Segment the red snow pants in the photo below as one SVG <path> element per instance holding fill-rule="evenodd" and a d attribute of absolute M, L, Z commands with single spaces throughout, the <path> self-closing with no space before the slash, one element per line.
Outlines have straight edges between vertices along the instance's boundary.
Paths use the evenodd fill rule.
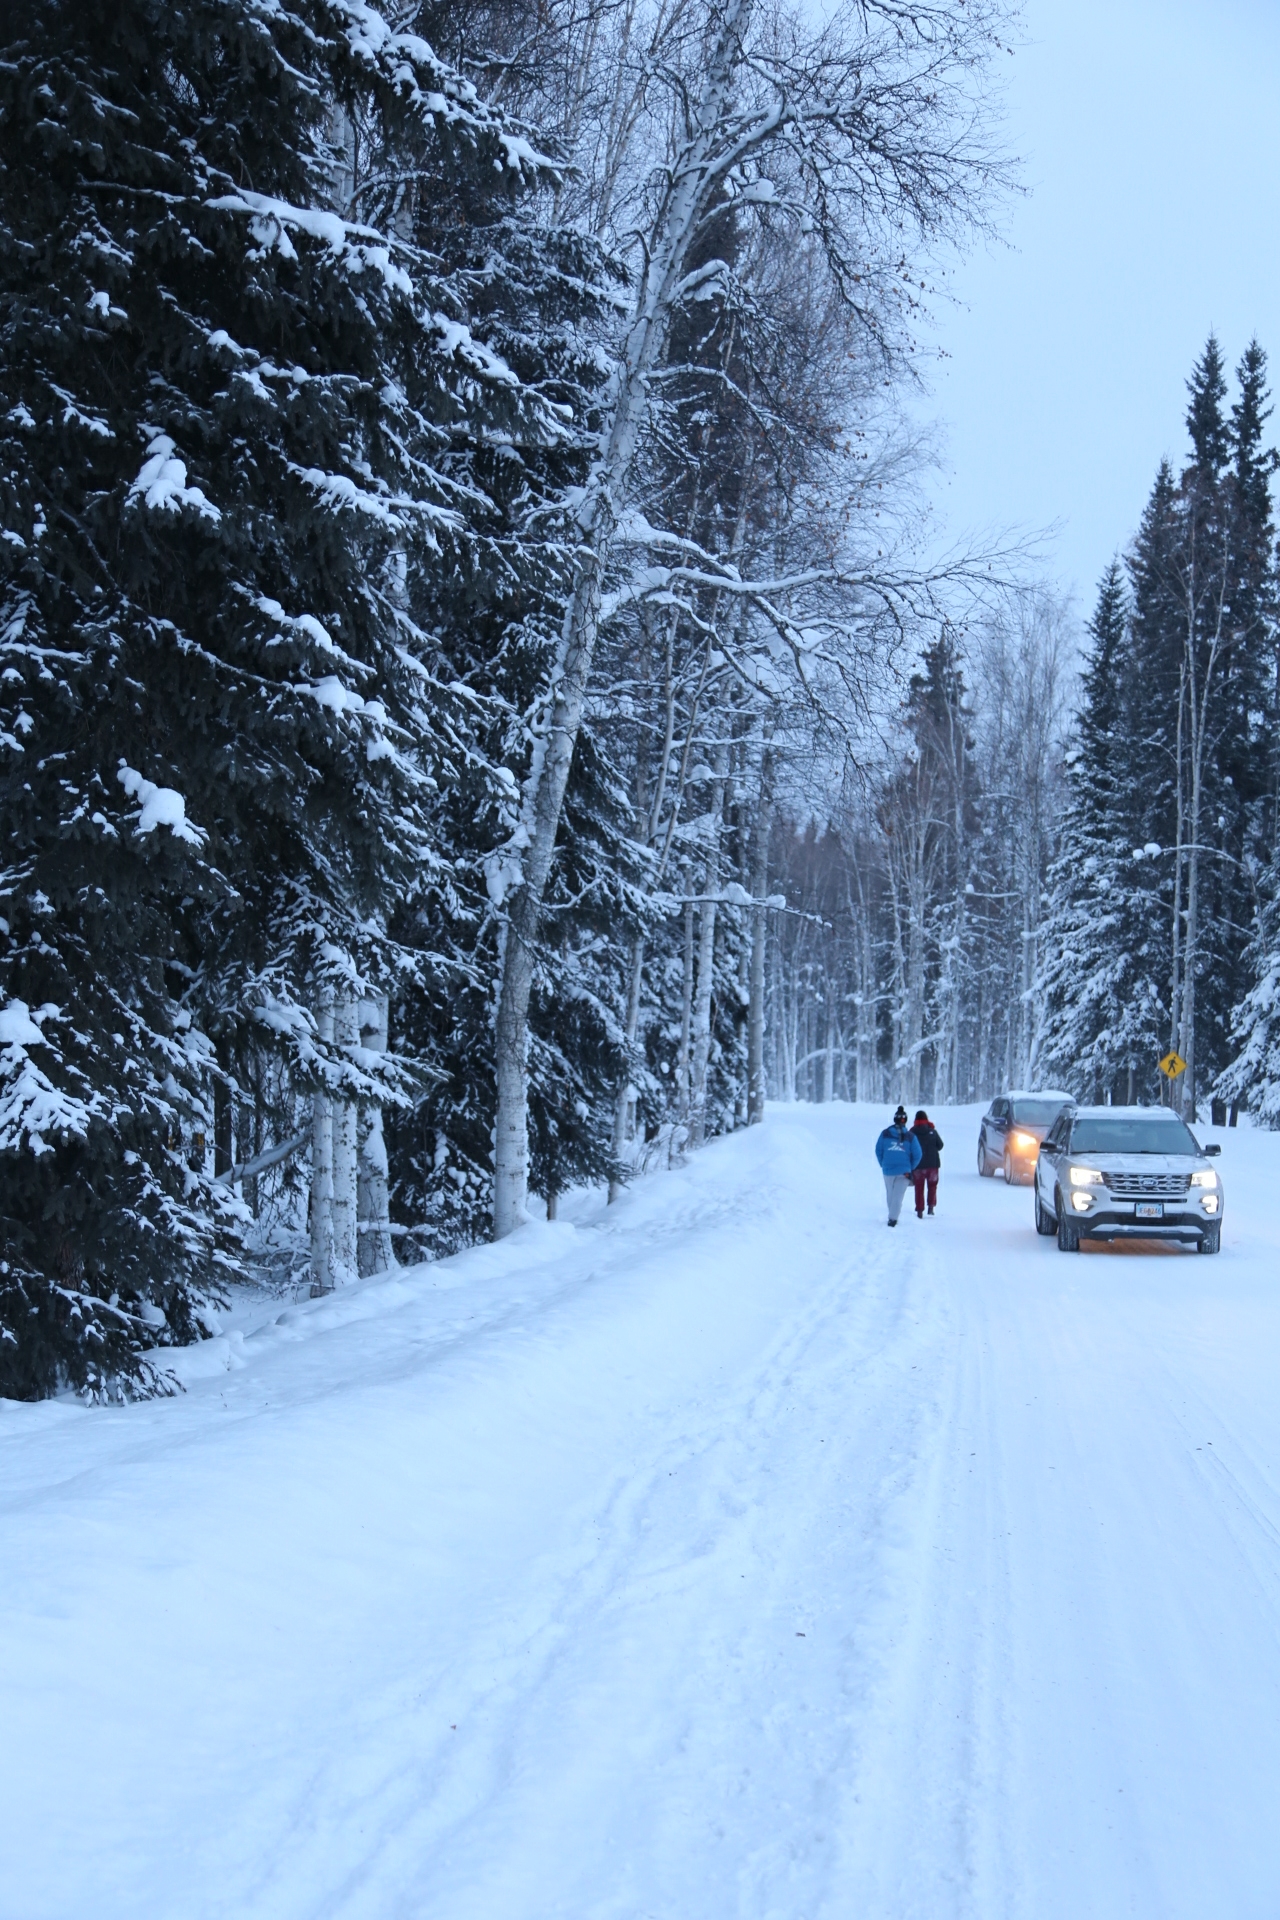
<path fill-rule="evenodd" d="M 936 1202 L 939 1173 L 939 1168 L 917 1168 L 912 1175 L 915 1193 L 915 1208 L 918 1217 L 923 1215 L 925 1206 L 926 1186 L 927 1184 L 927 1199 L 930 1212 L 934 1210 Z"/>

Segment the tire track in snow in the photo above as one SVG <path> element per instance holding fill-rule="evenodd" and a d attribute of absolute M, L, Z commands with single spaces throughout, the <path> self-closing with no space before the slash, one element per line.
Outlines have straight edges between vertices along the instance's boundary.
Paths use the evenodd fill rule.
<path fill-rule="evenodd" d="M 859 1704 L 874 1676 L 876 1653 L 863 1642 L 892 1511 L 917 1471 L 921 1336 L 904 1314 L 902 1281 L 887 1277 L 887 1253 L 849 1260 L 842 1231 L 820 1252 L 827 1266 L 745 1374 L 683 1412 L 610 1487 L 594 1520 L 597 1546 L 589 1565 L 567 1569 L 540 1603 L 542 1626 L 511 1652 L 492 1689 L 467 1710 L 485 1724 L 466 1765 L 467 1790 L 437 1794 L 401 1828 L 394 1850 L 405 1862 L 431 1857 L 438 1885 L 421 1910 L 430 1914 L 617 1914 L 645 1911 L 618 1882 L 619 1861 L 671 1862 L 679 1883 L 664 1887 L 660 1867 L 646 1893 L 658 1912 L 695 1897 L 703 1914 L 740 1913 L 816 1911 L 834 1872 L 834 1839 Z M 388 1893 L 395 1877 L 383 1828 L 375 1881 Z M 807 1837 L 798 1838 L 793 1817 L 808 1806 Z M 689 1886 L 690 1861 L 703 1861 L 696 1896 Z M 786 1463 L 805 1459 L 799 1480 Z"/>
<path fill-rule="evenodd" d="M 1003 1645 L 1010 1604 L 1002 1435 L 990 1398 L 991 1384 L 982 1319 L 956 1290 L 953 1250 L 934 1242 L 912 1249 L 913 1289 L 923 1302 L 953 1295 L 947 1351 L 937 1356 L 934 1411 L 914 1484 L 904 1497 L 893 1592 L 898 1617 L 884 1635 L 892 1651 L 861 1733 L 838 1885 L 827 1909 L 833 1918 L 855 1911 L 866 1920 L 945 1920 L 952 1916 L 1010 1914 L 1011 1870 L 999 1812 L 1007 1799 Z"/>

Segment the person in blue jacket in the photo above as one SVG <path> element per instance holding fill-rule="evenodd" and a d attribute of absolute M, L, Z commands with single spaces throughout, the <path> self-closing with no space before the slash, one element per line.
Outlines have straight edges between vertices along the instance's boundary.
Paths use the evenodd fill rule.
<path fill-rule="evenodd" d="M 899 1105 L 891 1124 L 878 1136 L 875 1152 L 884 1177 L 888 1212 L 888 1226 L 896 1227 L 904 1197 L 911 1183 L 911 1178 L 923 1155 L 918 1137 L 908 1128 L 906 1110 Z"/>

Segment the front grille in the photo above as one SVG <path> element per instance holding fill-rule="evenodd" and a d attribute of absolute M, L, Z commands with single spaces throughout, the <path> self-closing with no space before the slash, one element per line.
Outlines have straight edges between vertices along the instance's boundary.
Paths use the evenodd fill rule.
<path fill-rule="evenodd" d="M 1189 1192 L 1190 1175 L 1181 1173 L 1162 1173 L 1156 1174 L 1117 1172 L 1103 1174 L 1105 1185 L 1117 1197 L 1138 1200 L 1150 1198 L 1183 1198 Z"/>

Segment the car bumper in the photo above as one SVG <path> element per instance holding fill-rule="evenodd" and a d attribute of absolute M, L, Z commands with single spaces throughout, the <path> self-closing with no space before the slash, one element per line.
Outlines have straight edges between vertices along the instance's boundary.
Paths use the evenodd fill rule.
<path fill-rule="evenodd" d="M 1081 1239 L 1090 1238 L 1102 1240 L 1137 1239 L 1145 1240 L 1162 1239 L 1186 1243 L 1197 1243 L 1207 1234 L 1221 1225 L 1221 1211 L 1211 1216 L 1197 1210 L 1180 1211 L 1157 1220 L 1140 1220 L 1135 1217 L 1133 1207 L 1123 1210 L 1115 1208 L 1100 1209 L 1089 1214 L 1071 1214 L 1071 1222 L 1078 1230 Z"/>

